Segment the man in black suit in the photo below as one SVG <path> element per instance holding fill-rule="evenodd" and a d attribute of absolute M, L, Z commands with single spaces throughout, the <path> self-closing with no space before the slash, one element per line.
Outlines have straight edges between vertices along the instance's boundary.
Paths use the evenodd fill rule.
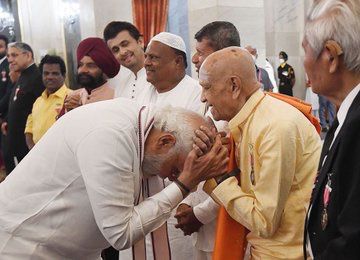
<path fill-rule="evenodd" d="M 8 104 L 10 93 L 8 84 L 12 82 L 10 82 L 9 71 L 9 64 L 6 55 L 7 55 L 7 51 L 8 39 L 5 35 L 0 35 L 0 118 L 4 118 L 6 114 L 8 108 Z"/>
<path fill-rule="evenodd" d="M 319 170 L 313 191 L 305 225 L 304 244 L 304 250 L 305 258 L 324 259 L 328 260 L 335 259 L 360 259 L 360 137 L 360 54 L 359 50 L 360 42 L 360 2 L 356 0 L 343 1 L 339 0 L 330 1 L 320 0 L 314 2 L 307 19 L 303 44 L 305 52 L 304 66 L 314 92 L 323 95 L 331 101 L 337 108 L 337 116 L 325 139 L 319 165 Z"/>
<path fill-rule="evenodd" d="M 10 80 L 9 71 L 9 64 L 6 56 L 7 54 L 7 46 L 9 42 L 7 37 L 4 35 L 0 35 L 0 123 L 3 122 L 4 118 L 6 117 L 11 89 L 13 85 Z M 3 147 L 4 143 L 4 140 L 5 136 L 1 135 L 0 134 L 1 140 L 1 147 Z M 3 167 L 3 160 L 1 160 L 1 167 Z M 4 156 L 3 151 L 1 154 L 2 158 L 4 158 Z M 3 148 L 0 148 L 2 152 Z"/>
<path fill-rule="evenodd" d="M 20 72 L 20 76 L 12 90 L 10 96 L 7 118 L 5 122 L 3 122 L 1 128 L 3 133 L 6 134 L 6 146 L 8 155 L 5 159 L 5 164 L 7 175 L 11 172 L 18 162 L 22 160 L 28 152 L 29 150 L 26 144 L 24 131 L 27 118 L 31 112 L 33 103 L 41 94 L 44 89 L 40 72 L 34 62 L 33 52 L 30 46 L 25 43 L 16 42 L 16 43 L 9 44 L 8 54 L 7 55 L 11 71 Z"/>

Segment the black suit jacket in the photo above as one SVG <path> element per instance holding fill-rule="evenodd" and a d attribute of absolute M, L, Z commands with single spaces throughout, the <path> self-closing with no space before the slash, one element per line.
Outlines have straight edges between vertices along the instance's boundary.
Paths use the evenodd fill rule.
<path fill-rule="evenodd" d="M 327 153 L 327 157 L 319 172 L 313 191 L 312 198 L 310 204 L 311 210 L 305 225 L 305 239 L 308 232 L 313 253 L 315 259 L 333 260 L 348 259 L 360 259 L 360 92 L 354 100 L 349 110 L 343 125 L 336 138 L 329 152 L 323 151 L 321 157 L 322 159 Z M 322 212 L 324 208 L 323 199 L 323 194 L 328 178 L 328 173 L 333 173 L 331 180 L 331 185 L 332 189 L 328 206 L 328 224 L 324 231 L 322 229 L 321 222 Z M 325 138 L 324 150 L 327 141 Z M 320 160 L 320 165 L 322 164 L 322 160 Z"/>
<path fill-rule="evenodd" d="M 13 85 L 10 80 L 9 73 L 9 64 L 7 59 L 5 57 L 5 59 L 0 65 L 0 118 L 4 118 L 6 115 L 8 109 L 8 105 L 11 91 Z"/>
<path fill-rule="evenodd" d="M 31 113 L 33 104 L 40 95 L 44 91 L 44 87 L 40 73 L 36 65 L 34 64 L 22 71 L 20 77 L 13 88 L 10 96 L 7 119 L 8 125 L 7 141 L 9 145 L 10 153 L 14 156 L 16 156 L 19 162 L 27 153 L 28 149 L 25 139 L 24 131 L 28 115 Z"/>

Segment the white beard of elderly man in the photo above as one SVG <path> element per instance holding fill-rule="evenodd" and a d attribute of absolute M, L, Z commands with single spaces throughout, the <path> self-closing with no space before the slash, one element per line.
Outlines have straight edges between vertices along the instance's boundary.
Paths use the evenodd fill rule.
<path fill-rule="evenodd" d="M 198 177 L 208 171 L 208 178 L 219 171 L 226 172 L 227 151 L 221 144 L 219 136 L 213 136 L 215 140 L 211 151 L 203 156 L 198 157 L 192 148 L 195 129 L 208 123 L 200 116 L 184 109 L 167 107 L 156 111 L 153 107 L 140 108 L 130 100 L 120 98 L 81 107 L 65 115 L 51 128 L 0 186 L 0 254 L 2 259 L 100 259 L 101 250 L 110 246 L 120 250 L 130 247 L 146 235 L 164 224 L 171 212 L 182 200 L 203 178 Z M 155 174 L 175 181 L 155 195 L 147 198 L 142 196 L 141 183 L 148 176 Z"/>

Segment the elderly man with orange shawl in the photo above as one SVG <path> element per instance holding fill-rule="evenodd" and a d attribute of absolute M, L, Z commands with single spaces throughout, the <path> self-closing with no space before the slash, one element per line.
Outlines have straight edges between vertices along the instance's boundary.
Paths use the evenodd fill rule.
<path fill-rule="evenodd" d="M 211 107 L 211 112 L 215 120 L 224 120 L 229 121 L 229 127 L 233 141 L 231 157 L 233 161 L 229 166 L 230 173 L 219 176 L 206 182 L 204 188 L 216 202 L 223 206 L 219 216 L 213 259 L 242 259 L 246 244 L 243 238 L 249 243 L 251 259 L 303 259 L 302 249 L 304 221 L 316 172 L 321 146 L 319 135 L 311 121 L 298 109 L 288 103 L 268 95 L 260 90 L 260 84 L 256 78 L 255 69 L 251 55 L 244 49 L 237 47 L 229 47 L 211 54 L 205 61 L 200 70 L 199 77 L 202 88 L 202 101 L 207 102 Z M 198 154 L 211 147 L 210 137 L 203 131 L 197 137 L 205 142 L 199 142 Z"/>

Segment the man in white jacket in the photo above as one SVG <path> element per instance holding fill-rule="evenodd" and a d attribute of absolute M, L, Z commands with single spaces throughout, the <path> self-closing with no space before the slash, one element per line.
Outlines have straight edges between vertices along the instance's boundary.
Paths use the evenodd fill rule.
<path fill-rule="evenodd" d="M 141 108 L 129 100 L 123 99 L 100 102 L 81 107 L 63 116 L 47 133 L 0 186 L 0 259 L 100 259 L 100 251 L 110 245 L 119 250 L 130 247 L 149 233 L 163 225 L 174 207 L 201 181 L 197 176 L 205 171 L 209 172 L 209 176 L 218 171 L 226 171 L 226 149 L 222 147 L 218 136 L 211 152 L 201 157 L 197 157 L 195 152 L 191 150 L 194 130 L 206 121 L 194 113 L 181 109 L 163 108 L 154 115 L 154 111 L 151 107 Z M 168 177 L 176 182 L 171 184 L 159 193 L 149 198 L 143 196 L 142 183 L 148 176 L 156 174 L 164 178 Z M 133 252 L 143 253 L 138 247 Z M 165 254 L 159 259 L 169 259 Z"/>

